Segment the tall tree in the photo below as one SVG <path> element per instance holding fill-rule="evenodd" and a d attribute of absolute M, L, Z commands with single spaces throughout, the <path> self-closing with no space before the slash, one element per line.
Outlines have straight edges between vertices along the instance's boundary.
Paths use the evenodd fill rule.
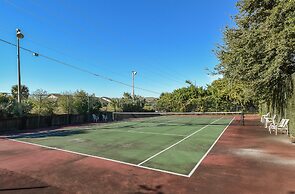
<path fill-rule="evenodd" d="M 0 93 L 0 118 L 5 118 L 9 117 L 13 114 L 13 110 L 15 105 L 14 101 L 11 97 L 6 94 L 2 93 Z"/>
<path fill-rule="evenodd" d="M 72 93 L 68 92 L 64 92 L 61 94 L 62 95 L 58 97 L 57 102 L 57 112 L 60 114 L 70 114 L 74 113 L 73 100 L 73 98 Z"/>
<path fill-rule="evenodd" d="M 29 88 L 27 86 L 23 85 L 21 85 L 21 98 L 24 99 L 28 99 L 29 95 Z M 11 92 L 14 99 L 17 99 L 18 95 L 18 87 L 19 86 L 16 85 L 12 86 L 11 91 Z"/>
<path fill-rule="evenodd" d="M 235 19 L 236 27 L 232 28 L 226 27 L 224 34 L 224 45 L 218 47 L 217 51 L 217 55 L 221 62 L 216 69 L 228 79 L 238 80 L 244 84 L 257 98 L 270 104 L 281 113 L 286 105 L 286 99 L 292 94 L 293 90 L 292 75 L 295 71 L 295 1 L 291 0 L 240 0 L 237 5 L 239 12 Z"/>
<path fill-rule="evenodd" d="M 84 90 L 77 90 L 73 95 L 73 101 L 74 111 L 75 109 L 76 113 L 81 114 L 86 114 L 88 112 L 89 108 L 90 108 L 88 102 L 89 104 L 89 100 L 88 95 Z"/>
<path fill-rule="evenodd" d="M 188 112 L 195 111 L 199 112 L 226 111 L 234 111 L 243 110 L 248 111 L 251 109 L 256 108 L 255 99 L 250 94 L 245 86 L 241 83 L 236 81 L 232 83 L 230 80 L 223 78 L 216 80 L 205 88 L 196 86 L 188 82 L 189 86 L 181 88 L 175 90 L 171 93 L 162 93 L 157 103 L 157 109 L 160 111 L 165 111 L 172 112 L 170 111 L 181 112 Z"/>
<path fill-rule="evenodd" d="M 55 100 L 48 98 L 48 94 L 45 90 L 39 89 L 32 94 L 30 101 L 32 104 L 32 108 L 31 113 L 40 115 L 44 116 L 48 115 L 52 115 L 57 106 L 57 104 Z"/>
<path fill-rule="evenodd" d="M 122 98 L 120 100 L 119 98 L 118 104 L 120 109 L 125 112 L 137 112 L 144 111 L 144 109 L 143 109 L 145 105 L 145 99 L 143 97 L 135 95 L 133 99 L 130 93 L 124 93 Z"/>

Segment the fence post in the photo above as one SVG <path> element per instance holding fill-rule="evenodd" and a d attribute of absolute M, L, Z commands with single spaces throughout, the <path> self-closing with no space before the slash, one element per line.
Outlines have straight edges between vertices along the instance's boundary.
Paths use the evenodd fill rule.
<path fill-rule="evenodd" d="M 69 116 L 70 112 L 69 101 L 69 95 L 67 95 L 67 123 L 70 124 L 70 114 Z"/>
<path fill-rule="evenodd" d="M 39 102 L 38 115 L 38 128 L 40 128 L 40 120 L 41 106 L 41 102 L 42 98 L 41 100 L 42 97 L 40 93 L 39 98 Z"/>
<path fill-rule="evenodd" d="M 243 127 L 245 125 L 244 120 L 245 116 L 244 118 L 244 110 L 243 112 L 242 110 L 241 115 L 242 122 L 241 123 Z"/>
<path fill-rule="evenodd" d="M 87 122 L 91 121 L 90 120 L 90 97 L 88 94 L 88 109 L 87 113 L 88 111 L 87 118 Z"/>

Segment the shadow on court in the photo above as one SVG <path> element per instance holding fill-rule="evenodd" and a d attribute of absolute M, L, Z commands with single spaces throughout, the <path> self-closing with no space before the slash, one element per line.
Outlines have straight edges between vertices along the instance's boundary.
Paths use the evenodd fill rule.
<path fill-rule="evenodd" d="M 177 127 L 188 127 L 207 126 L 207 125 L 214 126 L 224 126 L 228 124 L 228 122 L 224 123 L 212 123 L 214 124 L 206 123 L 173 123 L 169 122 L 165 123 L 149 122 L 144 122 L 146 123 L 140 123 L 140 125 L 136 124 L 132 125 L 125 125 L 119 126 L 121 125 L 115 126 L 108 126 L 100 127 L 93 130 L 100 129 L 128 129 L 147 128 L 168 128 L 166 129 L 172 128 L 170 129 Z M 235 125 L 234 123 L 233 125 Z M 145 124 L 147 125 L 144 125 Z"/>
<path fill-rule="evenodd" d="M 10 139 L 25 138 L 38 138 L 55 137 L 62 137 L 74 135 L 83 134 L 87 133 L 87 130 L 79 129 L 75 130 L 63 130 L 49 131 L 36 133 L 28 134 L 22 134 L 11 136 Z"/>
<path fill-rule="evenodd" d="M 154 186 L 140 185 L 139 186 L 140 191 L 138 192 L 136 192 L 136 194 L 151 193 L 159 194 L 163 194 L 165 193 L 161 191 L 162 189 L 162 185 L 157 185 L 153 187 Z"/>
<path fill-rule="evenodd" d="M 27 190 L 38 189 L 48 188 L 50 186 L 37 186 L 35 187 L 23 187 L 15 188 L 11 188 L 1 189 L 0 187 L 0 192 L 5 191 L 19 191 L 19 192 L 23 190 Z"/>

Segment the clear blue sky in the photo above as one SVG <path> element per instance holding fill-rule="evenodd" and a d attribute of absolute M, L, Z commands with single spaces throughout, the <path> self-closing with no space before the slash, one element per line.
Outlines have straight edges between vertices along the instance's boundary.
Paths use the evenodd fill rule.
<path fill-rule="evenodd" d="M 185 85 L 184 80 L 196 81 L 197 85 L 204 86 L 212 81 L 212 77 L 207 75 L 206 68 L 212 69 L 219 62 L 212 51 L 217 44 L 222 42 L 222 31 L 226 25 L 234 25 L 231 16 L 236 15 L 235 0 L 208 0 L 204 1 L 194 0 L 99 0 L 95 1 L 61 0 L 46 0 L 42 1 L 30 0 L 0 0 L 0 38 L 16 43 L 15 29 L 20 28 L 26 37 L 20 41 L 22 46 L 38 52 L 102 75 L 110 77 L 116 80 L 131 84 L 131 70 L 139 71 L 135 81 L 136 86 L 159 92 L 168 92 Z M 83 89 L 90 93 L 94 93 L 98 96 L 120 97 L 124 91 L 131 92 L 131 88 L 92 76 L 47 60 L 41 57 L 34 57 L 30 54 L 22 51 L 21 55 L 22 73 L 22 83 L 28 86 L 31 92 L 41 88 L 50 92 L 74 91 L 78 89 Z M 0 91 L 9 92 L 12 85 L 16 84 L 17 80 L 16 53 L 16 48 L 0 42 Z M 135 93 L 144 96 L 157 96 L 159 95 L 136 89 Z"/>

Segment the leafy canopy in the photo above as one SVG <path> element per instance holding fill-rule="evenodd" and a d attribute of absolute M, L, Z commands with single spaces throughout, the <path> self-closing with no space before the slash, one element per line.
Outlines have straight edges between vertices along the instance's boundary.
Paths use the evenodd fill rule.
<path fill-rule="evenodd" d="M 157 108 L 159 111 L 176 112 L 189 112 L 194 111 L 198 112 L 221 111 L 232 111 L 243 110 L 248 111 L 252 108 L 256 108 L 255 99 L 249 95 L 247 88 L 240 82 L 231 82 L 230 80 L 223 78 L 220 79 L 216 80 L 209 86 L 208 84 L 206 88 L 193 85 L 192 82 L 188 81 L 186 82 L 190 86 L 181 88 L 175 90 L 171 93 L 162 93 L 157 103 Z"/>
<path fill-rule="evenodd" d="M 236 27 L 232 28 L 227 27 L 224 32 L 224 45 L 219 46 L 217 50 L 217 55 L 220 60 L 220 64 L 216 68 L 219 73 L 223 74 L 225 78 L 233 80 L 238 80 L 246 85 L 250 91 L 254 95 L 260 100 L 270 104 L 279 111 L 282 112 L 285 106 L 286 98 L 290 97 L 293 90 L 292 75 L 295 71 L 295 0 L 240 0 L 237 5 L 240 12 L 235 17 Z"/>

